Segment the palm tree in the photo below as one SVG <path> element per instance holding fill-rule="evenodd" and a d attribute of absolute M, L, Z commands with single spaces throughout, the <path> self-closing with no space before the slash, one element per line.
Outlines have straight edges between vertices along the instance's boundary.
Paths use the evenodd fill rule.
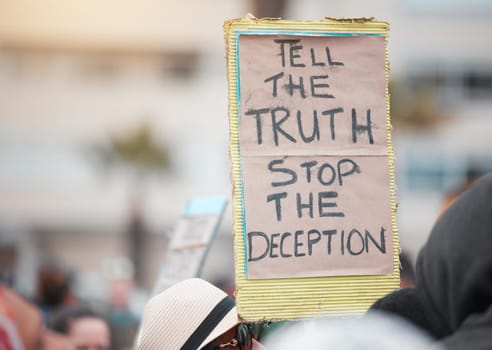
<path fill-rule="evenodd" d="M 167 148 L 157 143 L 152 136 L 151 126 L 146 121 L 136 128 L 132 128 L 123 133 L 110 136 L 108 144 L 95 146 L 94 150 L 100 164 L 105 169 L 120 167 L 127 168 L 132 174 L 132 186 L 129 206 L 130 210 L 129 220 L 127 230 L 127 235 L 129 246 L 129 255 L 134 264 L 135 280 L 138 285 L 142 286 L 144 274 L 144 248 L 146 232 L 143 217 L 143 191 L 146 181 L 151 174 L 161 173 L 170 169 L 171 165 Z"/>

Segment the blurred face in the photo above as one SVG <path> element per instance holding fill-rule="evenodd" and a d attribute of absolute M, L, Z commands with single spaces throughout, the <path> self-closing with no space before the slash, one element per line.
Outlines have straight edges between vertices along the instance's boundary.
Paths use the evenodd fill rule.
<path fill-rule="evenodd" d="M 42 350 L 74 350 L 75 348 L 71 341 L 69 337 L 65 335 L 59 334 L 53 331 L 47 329 L 43 333 L 43 343 Z"/>
<path fill-rule="evenodd" d="M 71 322 L 69 336 L 76 350 L 108 350 L 110 346 L 110 332 L 108 326 L 104 321 L 97 318 L 87 317 L 75 320 Z"/>

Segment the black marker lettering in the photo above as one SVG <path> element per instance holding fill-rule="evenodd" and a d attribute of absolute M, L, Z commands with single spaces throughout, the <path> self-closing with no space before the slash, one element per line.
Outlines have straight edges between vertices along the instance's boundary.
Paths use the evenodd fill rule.
<path fill-rule="evenodd" d="M 308 209 L 309 215 L 309 217 L 313 218 L 313 194 L 311 191 L 309 194 L 309 202 L 307 203 L 302 203 L 301 194 L 299 193 L 296 194 L 297 204 L 297 209 L 298 217 L 301 218 L 302 216 L 302 210 L 304 209 Z"/>
<path fill-rule="evenodd" d="M 250 109 L 244 114 L 248 116 L 251 115 L 256 119 L 257 138 L 257 142 L 258 144 L 262 144 L 262 130 L 261 115 L 270 111 L 270 109 L 266 108 L 262 109 Z"/>
<path fill-rule="evenodd" d="M 355 108 L 353 108 L 352 111 L 352 139 L 353 143 L 357 143 L 357 134 L 361 134 L 365 132 L 367 132 L 370 144 L 374 144 L 373 136 L 372 133 L 371 114 L 371 110 L 367 108 L 366 117 L 367 124 L 358 124 L 357 121 L 357 117 Z"/>
<path fill-rule="evenodd" d="M 344 64 L 345 63 L 334 61 L 332 60 L 329 48 L 327 47 L 325 48 L 326 52 L 328 63 L 330 66 L 343 66 Z"/>
<path fill-rule="evenodd" d="M 385 237 L 385 230 L 382 226 L 380 232 L 380 244 L 378 244 L 374 238 L 369 232 L 367 229 L 365 232 L 365 238 L 366 252 L 368 253 L 369 240 L 372 241 L 372 242 L 381 253 L 386 254 Z"/>
<path fill-rule="evenodd" d="M 273 251 L 274 248 L 278 248 L 279 246 L 280 245 L 274 242 L 275 238 L 280 236 L 280 233 L 275 233 L 271 235 L 270 242 L 270 258 L 277 258 L 278 256 L 278 254 L 274 254 Z"/>
<path fill-rule="evenodd" d="M 311 90 L 311 94 L 313 97 L 326 98 L 334 98 L 334 96 L 330 94 L 324 94 L 316 92 L 316 88 L 329 88 L 329 84 L 325 83 L 323 83 L 315 84 L 315 80 L 322 79 L 327 79 L 329 75 L 324 75 L 320 76 L 311 76 L 310 78 Z"/>
<path fill-rule="evenodd" d="M 281 199 L 286 198 L 287 196 L 287 192 L 281 192 L 283 193 L 279 193 L 268 195 L 267 198 L 267 203 L 273 200 L 275 201 L 276 215 L 277 221 L 281 221 L 281 211 L 282 213 L 281 206 Z"/>
<path fill-rule="evenodd" d="M 299 90 L 300 95 L 302 98 L 306 98 L 306 96 L 304 86 L 303 77 L 299 77 L 299 83 L 297 84 L 294 83 L 293 78 L 291 74 L 289 74 L 289 83 L 285 86 L 290 96 L 293 96 L 294 94 L 294 90 Z"/>
<path fill-rule="evenodd" d="M 328 237 L 327 248 L 328 255 L 331 255 L 331 248 L 332 236 L 336 235 L 337 234 L 337 230 L 325 230 L 321 232 L 326 236 Z"/>
<path fill-rule="evenodd" d="M 335 191 L 328 191 L 326 192 L 319 192 L 318 194 L 318 198 L 319 216 L 322 217 L 344 217 L 344 213 L 342 212 L 334 212 L 330 211 L 328 212 L 323 209 L 325 208 L 335 208 L 337 207 L 337 203 L 333 201 L 327 202 L 323 199 L 329 198 L 330 199 L 337 198 L 339 194 Z"/>
<path fill-rule="evenodd" d="M 327 186 L 332 184 L 336 178 L 336 172 L 334 168 L 328 163 L 324 163 L 320 168 L 318 171 L 318 181 L 323 185 Z M 326 168 L 330 169 L 331 173 L 331 177 L 328 181 L 324 180 L 323 175 L 325 171 Z"/>
<path fill-rule="evenodd" d="M 343 159 L 339 161 L 338 161 L 337 165 L 339 184 L 341 186 L 343 186 L 343 177 L 345 177 L 353 174 L 354 173 L 361 173 L 361 169 L 360 168 L 355 161 L 354 161 L 350 159 Z M 350 168 L 347 170 L 343 171 L 343 168 L 344 164 L 350 164 Z"/>
<path fill-rule="evenodd" d="M 252 232 L 248 232 L 247 237 L 248 235 L 248 262 L 253 261 L 255 261 L 263 259 L 268 254 L 269 248 L 269 240 L 266 234 L 262 232 L 254 231 Z M 266 243 L 266 247 L 264 252 L 260 255 L 256 257 L 252 257 L 252 253 L 253 247 L 252 249 L 253 243 L 253 237 L 261 237 Z"/>
<path fill-rule="evenodd" d="M 271 186 L 275 187 L 291 185 L 297 182 L 297 173 L 294 171 L 288 168 L 274 167 L 277 165 L 281 165 L 284 163 L 284 159 L 275 159 L 271 161 L 270 161 L 268 165 L 268 169 L 273 173 L 283 173 L 289 175 L 290 175 L 290 179 L 286 181 L 280 182 L 271 182 Z"/>
<path fill-rule="evenodd" d="M 272 88 L 272 95 L 273 97 L 277 97 L 277 90 L 278 92 L 277 86 L 277 82 L 280 78 L 284 76 L 284 73 L 282 72 L 268 78 L 263 81 L 266 83 L 272 81 L 273 81 Z"/>
<path fill-rule="evenodd" d="M 294 143 L 296 143 L 296 141 L 294 137 L 289 134 L 284 130 L 281 128 L 281 124 L 282 124 L 289 118 L 290 114 L 289 110 L 283 107 L 277 107 L 271 110 L 272 123 L 272 125 L 274 136 L 274 141 L 276 146 L 280 145 L 279 144 L 278 137 L 279 133 L 283 135 L 285 138 Z M 278 121 L 277 120 L 277 113 L 279 112 L 283 112 L 284 116 Z"/>
<path fill-rule="evenodd" d="M 297 119 L 299 132 L 302 139 L 304 143 L 310 143 L 315 139 L 319 141 L 320 137 L 320 133 L 318 121 L 317 111 L 315 109 L 313 112 L 313 131 L 311 136 L 307 137 L 304 133 L 304 129 L 302 123 L 301 111 L 299 110 L 297 113 Z"/>
<path fill-rule="evenodd" d="M 301 40 L 285 39 L 275 39 L 274 42 L 280 44 L 280 52 L 279 56 L 281 57 L 282 67 L 285 67 L 286 63 L 285 56 L 285 48 L 284 44 L 288 44 L 291 46 L 295 43 L 297 43 Z"/>
<path fill-rule="evenodd" d="M 305 256 L 305 253 L 301 253 L 298 251 L 298 247 L 302 247 L 304 243 L 300 242 L 299 243 L 298 237 L 304 234 L 304 231 L 300 230 L 299 230 L 295 232 L 294 237 L 294 254 L 296 257 Z"/>
<path fill-rule="evenodd" d="M 305 64 L 301 63 L 296 63 L 295 64 L 294 59 L 302 57 L 300 56 L 301 55 L 296 53 L 301 50 L 302 50 L 303 46 L 301 45 L 294 45 L 290 44 L 290 50 L 289 48 L 290 58 L 290 65 L 293 67 L 305 67 Z M 300 40 L 297 40 L 297 42 L 300 42 Z"/>
<path fill-rule="evenodd" d="M 316 62 L 315 52 L 313 48 L 310 49 L 311 54 L 311 58 L 312 66 L 325 66 L 325 63 L 323 62 Z"/>
<path fill-rule="evenodd" d="M 300 166 L 306 168 L 306 177 L 307 183 L 310 183 L 311 181 L 311 168 L 317 164 L 317 161 L 308 161 L 310 162 L 305 162 L 300 164 Z"/>
<path fill-rule="evenodd" d="M 321 240 L 321 234 L 318 230 L 314 229 L 308 231 L 308 255 L 311 256 L 312 254 L 313 249 L 313 245 L 317 243 Z M 315 235 L 316 237 L 314 238 L 311 236 Z"/>
<path fill-rule="evenodd" d="M 280 253 L 281 257 L 292 257 L 292 254 L 288 254 L 284 253 L 283 247 L 284 245 L 284 239 L 291 236 L 291 233 L 287 232 L 286 232 L 282 234 L 280 242 Z"/>
<path fill-rule="evenodd" d="M 331 139 L 334 140 L 335 140 L 335 126 L 334 117 L 336 113 L 340 113 L 344 111 L 342 107 L 328 110 L 322 112 L 322 115 L 329 115 L 330 117 L 330 123 Z"/>
<path fill-rule="evenodd" d="M 347 240 L 347 249 L 351 255 L 360 255 L 364 250 L 364 239 L 362 235 L 358 230 L 354 229 L 349 233 Z M 360 238 L 361 246 L 360 250 L 358 251 L 353 251 L 352 248 L 352 244 L 354 235 L 356 235 Z"/>

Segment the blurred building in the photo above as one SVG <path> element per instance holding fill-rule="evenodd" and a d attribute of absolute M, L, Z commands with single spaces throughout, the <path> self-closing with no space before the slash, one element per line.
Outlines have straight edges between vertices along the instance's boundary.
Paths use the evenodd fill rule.
<path fill-rule="evenodd" d="M 17 276 L 16 287 L 31 294 L 36 265 L 44 255 L 55 255 L 77 270 L 86 294 L 103 296 L 101 267 L 107 258 L 128 255 L 129 250 L 126 232 L 129 222 L 132 196 L 137 190 L 143 199 L 142 215 L 148 235 L 145 241 L 145 287 L 152 284 L 165 248 L 166 237 L 189 197 L 210 194 L 230 194 L 228 143 L 227 92 L 222 24 L 226 18 L 242 17 L 254 8 L 254 2 L 220 0 L 175 2 L 163 0 L 84 2 L 72 0 L 66 1 L 0 0 L 0 244 Z M 329 1 L 292 1 L 284 3 L 286 18 L 319 19 L 323 15 L 334 17 L 373 17 L 391 22 L 389 49 L 392 82 L 403 96 L 395 107 L 404 122 L 395 122 L 394 130 L 401 239 L 404 247 L 414 255 L 424 240 L 440 208 L 444 194 L 462 182 L 470 169 L 492 170 L 492 157 L 489 134 L 492 130 L 492 40 L 485 34 L 492 31 L 492 7 L 488 1 L 427 0 Z M 95 159 L 94 148 L 108 144 L 112 135 L 119 135 L 147 123 L 156 142 L 170 154 L 170 168 L 146 177 L 136 186 L 132 171 L 122 167 L 102 168 Z M 212 250 L 207 276 L 219 278 L 232 273 L 232 251 L 230 247 L 230 215 L 226 213 L 219 237 Z"/>
<path fill-rule="evenodd" d="M 36 263 L 45 255 L 55 255 L 79 271 L 85 281 L 95 282 L 105 258 L 127 254 L 129 249 L 125 234 L 130 218 L 130 200 L 137 186 L 143 198 L 143 216 L 149 236 L 145 243 L 147 255 L 146 285 L 152 284 L 165 248 L 165 233 L 170 231 L 189 197 L 207 194 L 229 194 L 227 95 L 222 24 L 225 18 L 242 16 L 245 12 L 242 5 L 227 1 L 201 2 L 144 1 L 123 3 L 116 1 L 101 3 L 70 1 L 48 1 L 42 4 L 27 0 L 13 2 L 1 0 L 0 5 L 0 230 L 2 246 L 17 247 L 17 286 L 31 294 Z M 123 167 L 101 168 L 93 149 L 109 143 L 111 137 L 139 127 L 143 123 L 150 125 L 155 142 L 167 149 L 170 156 L 169 169 L 145 178 L 144 182 L 136 185 L 132 172 Z"/>

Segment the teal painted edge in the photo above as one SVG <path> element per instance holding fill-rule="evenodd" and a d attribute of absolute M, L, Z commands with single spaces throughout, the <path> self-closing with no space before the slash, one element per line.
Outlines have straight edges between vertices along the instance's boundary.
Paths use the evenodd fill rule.
<path fill-rule="evenodd" d="M 241 120 L 240 116 L 241 114 L 240 110 L 241 104 L 240 82 L 239 55 L 239 39 L 240 35 L 288 35 L 311 36 L 342 37 L 365 36 L 384 36 L 384 34 L 376 33 L 330 33 L 306 31 L 297 31 L 285 30 L 285 31 L 276 29 L 274 30 L 267 30 L 264 29 L 260 30 L 235 30 L 235 41 L 236 55 L 235 59 L 236 81 L 236 93 L 238 112 L 238 132 L 240 136 L 240 124 Z M 247 279 L 248 273 L 247 259 L 246 230 L 246 217 L 244 201 L 244 183 L 242 173 L 242 165 L 240 149 L 238 150 L 239 157 L 241 196 L 242 206 L 243 228 L 244 259 L 244 272 Z M 238 149 L 240 146 L 239 141 L 238 143 Z"/>
<path fill-rule="evenodd" d="M 362 36 L 386 36 L 382 33 L 358 33 L 342 32 L 338 33 L 334 32 L 326 32 L 304 31 L 300 31 L 284 30 L 276 29 L 272 30 L 262 29 L 256 30 L 236 30 L 236 41 L 240 35 L 259 35 L 288 35 L 311 36 L 343 37 Z"/>
<path fill-rule="evenodd" d="M 237 108 L 238 132 L 239 138 L 237 143 L 239 160 L 240 185 L 241 191 L 241 205 L 243 221 L 242 234 L 243 238 L 244 252 L 244 273 L 247 278 L 248 271 L 247 263 L 246 228 L 246 218 L 244 198 L 244 182 L 242 172 L 242 165 L 240 147 L 240 139 L 241 111 L 240 113 L 241 107 L 240 78 L 239 59 L 239 34 L 236 30 L 235 37 L 235 42 L 236 54 L 235 59 L 236 81 L 236 90 Z"/>

